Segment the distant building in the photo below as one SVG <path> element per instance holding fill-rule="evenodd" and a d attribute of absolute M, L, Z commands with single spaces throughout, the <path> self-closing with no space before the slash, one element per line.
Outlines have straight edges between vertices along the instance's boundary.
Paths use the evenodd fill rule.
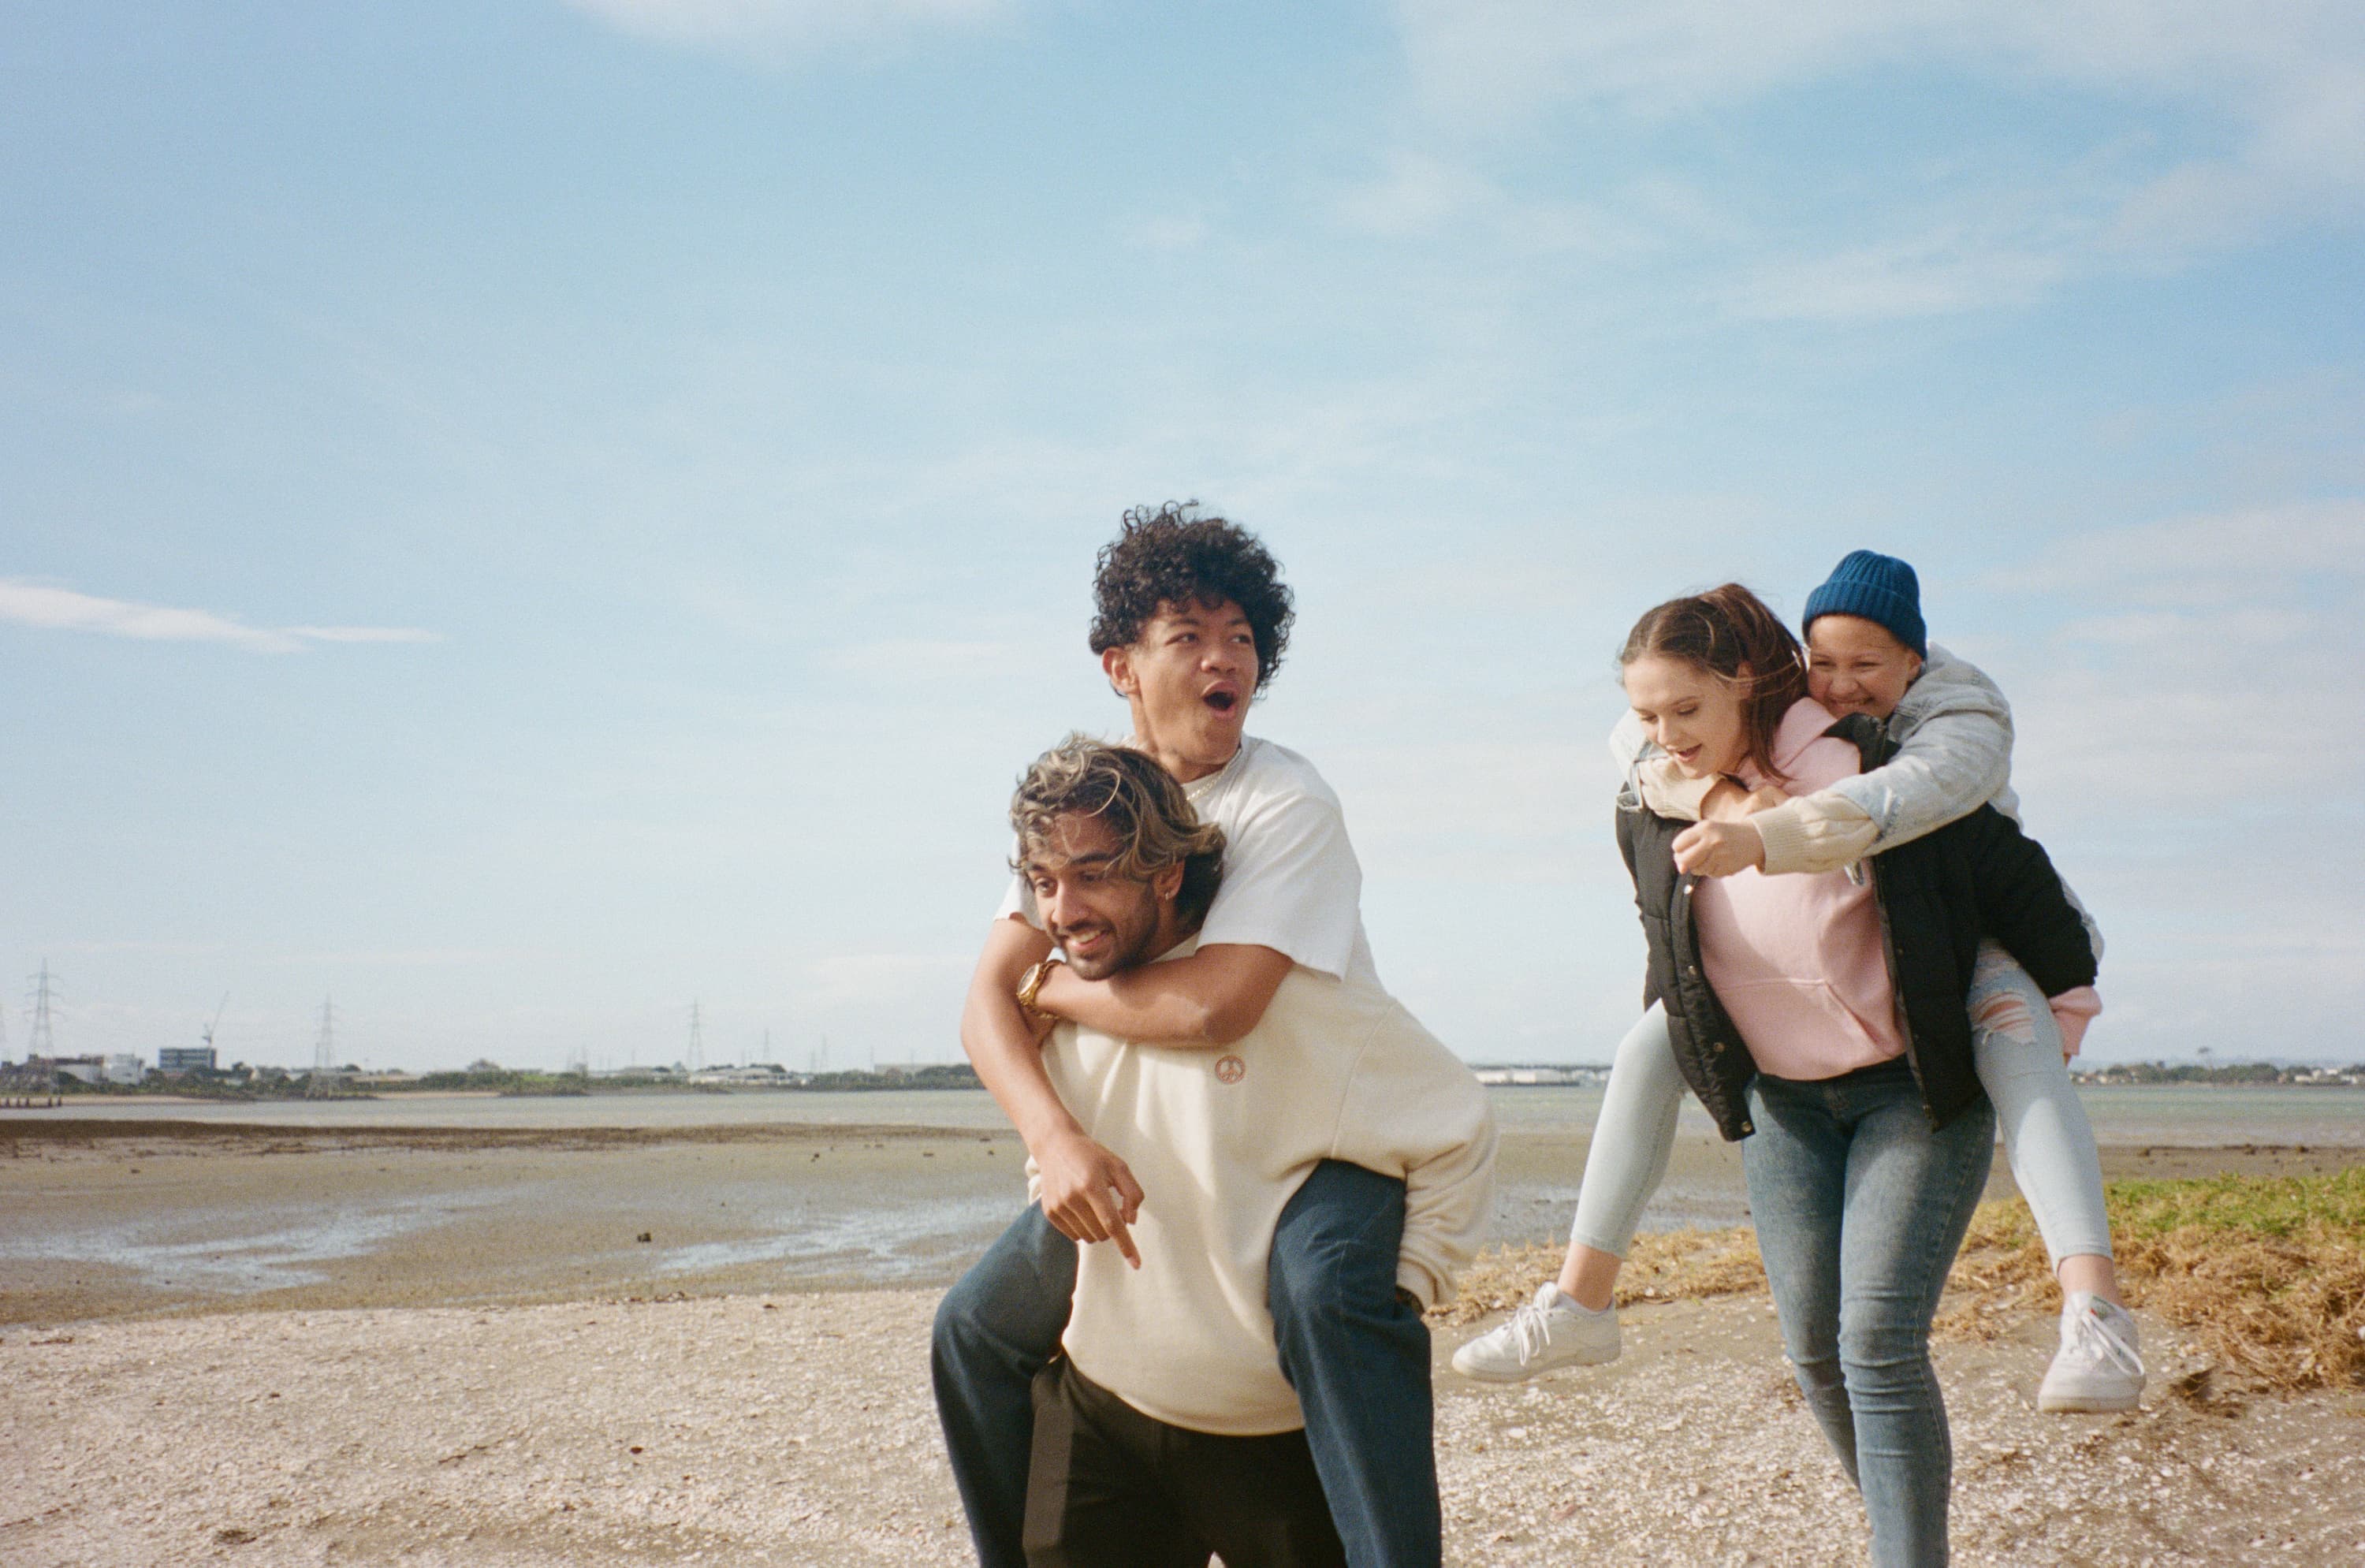
<path fill-rule="evenodd" d="M 37 1058 L 38 1064 L 46 1065 L 55 1076 L 72 1078 L 85 1083 L 95 1085 L 106 1081 L 106 1058 L 96 1056 Z"/>
<path fill-rule="evenodd" d="M 139 1084 L 145 1076 L 144 1060 L 139 1055 L 129 1053 L 118 1053 L 108 1056 L 106 1059 L 104 1081 L 109 1083 Z"/>
<path fill-rule="evenodd" d="M 1583 1086 L 1598 1082 L 1604 1075 L 1604 1070 L 1586 1067 L 1521 1066 L 1518 1067 L 1479 1067 L 1473 1070 L 1474 1076 L 1483 1084 L 1493 1086 Z"/>
<path fill-rule="evenodd" d="M 217 1070 L 216 1052 L 212 1046 L 195 1047 L 159 1047 L 158 1070 L 166 1077 L 182 1076 L 196 1070 L 213 1071 Z"/>
<path fill-rule="evenodd" d="M 723 1066 L 702 1069 L 688 1075 L 690 1082 L 698 1084 L 778 1086 L 790 1081 L 786 1070 L 778 1064 L 752 1064 L 745 1066 Z"/>

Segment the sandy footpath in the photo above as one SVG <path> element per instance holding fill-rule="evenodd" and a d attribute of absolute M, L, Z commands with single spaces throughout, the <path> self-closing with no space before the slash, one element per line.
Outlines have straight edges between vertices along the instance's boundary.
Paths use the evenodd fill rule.
<path fill-rule="evenodd" d="M 251 1564 L 956 1563 L 969 1560 L 929 1403 L 925 1348 L 931 1290 L 497 1306 L 273 1311 L 5 1331 L 0 1343 L 0 1562 L 31 1568 L 220 1562 Z M 1627 1356 L 1613 1367 L 1502 1392 L 1440 1375 L 1440 1444 L 1452 1562 L 1860 1562 L 1862 1518 L 1779 1366 L 1768 1303 L 1760 1294 L 1630 1311 Z M 2148 1322 L 2156 1374 L 2143 1411 L 2126 1417 L 2039 1417 L 2030 1406 L 2046 1326 L 2033 1322 L 2014 1338 L 1941 1349 L 1956 1439 L 1956 1560 L 1973 1563 L 2353 1563 L 2365 1560 L 2365 1394 L 2259 1398 L 2207 1380 L 2166 1331 Z M 1439 1364 L 1469 1329 L 1439 1334 Z"/>

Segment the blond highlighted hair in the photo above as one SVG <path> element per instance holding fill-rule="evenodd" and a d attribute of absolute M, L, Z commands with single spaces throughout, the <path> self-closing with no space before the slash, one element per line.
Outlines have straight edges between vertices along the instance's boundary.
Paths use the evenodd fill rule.
<path fill-rule="evenodd" d="M 1111 874 L 1142 881 L 1180 863 L 1184 872 L 1176 905 L 1178 918 L 1194 927 L 1211 904 L 1220 880 L 1225 835 L 1219 826 L 1200 822 L 1180 781 L 1144 753 L 1073 734 L 1037 758 L 1022 777 L 1011 802 L 1010 820 L 1019 844 L 1012 869 L 1023 875 L 1029 857 L 1050 842 L 1055 821 L 1065 815 L 1100 818 L 1110 826 L 1120 846 Z"/>

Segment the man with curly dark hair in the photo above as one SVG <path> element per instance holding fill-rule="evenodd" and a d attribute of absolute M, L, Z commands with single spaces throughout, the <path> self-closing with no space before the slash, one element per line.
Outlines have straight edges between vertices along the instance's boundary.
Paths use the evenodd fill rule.
<path fill-rule="evenodd" d="M 1255 689 L 1261 693 L 1280 668 L 1295 618 L 1293 596 L 1280 577 L 1278 564 L 1256 536 L 1219 517 L 1198 515 L 1197 503 L 1169 503 L 1160 509 L 1134 508 L 1123 514 L 1121 533 L 1097 555 L 1094 592 L 1096 611 L 1088 640 L 1094 655 L 1133 645 L 1165 607 L 1194 601 L 1211 607 L 1228 601 L 1239 610 L 1251 632 L 1259 660 Z"/>
<path fill-rule="evenodd" d="M 1192 954 L 1090 980 L 1058 957 L 1026 884 L 1016 882 L 989 932 L 961 1019 L 963 1047 L 1023 1138 L 1039 1174 L 1039 1197 L 943 1301 L 935 1325 L 933 1363 L 938 1408 L 980 1558 L 990 1568 L 1021 1564 L 1033 1377 L 1058 1351 L 1077 1276 L 1077 1244 L 1108 1243 L 1133 1258 L 1129 1226 L 1148 1196 L 1124 1161 L 1088 1136 L 1052 1087 L 1037 1042 L 1053 1021 L 1066 1020 L 1117 1039 L 1207 1050 L 1210 1070 L 1243 1059 L 1222 1050 L 1255 1030 L 1283 980 L 1299 968 L 1339 983 L 1379 985 L 1360 916 L 1361 875 L 1337 797 L 1304 756 L 1243 732 L 1250 706 L 1282 660 L 1294 612 L 1276 562 L 1253 534 L 1190 503 L 1132 510 L 1099 558 L 1091 644 L 1133 722 L 1128 741 L 1182 781 L 1198 816 L 1224 830 L 1223 878 Z M 1350 1563 L 1432 1566 L 1441 1560 L 1427 1329 L 1420 1316 L 1451 1284 L 1401 1260 L 1405 1182 L 1340 1160 L 1322 1160 L 1291 1198 L 1274 1232 L 1267 1290 L 1280 1363 L 1304 1408 L 1307 1440 Z"/>

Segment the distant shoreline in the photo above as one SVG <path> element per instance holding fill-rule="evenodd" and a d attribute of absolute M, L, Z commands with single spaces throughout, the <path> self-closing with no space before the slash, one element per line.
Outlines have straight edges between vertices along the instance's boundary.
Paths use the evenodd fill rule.
<path fill-rule="evenodd" d="M 17 1084 L 8 1093 L 28 1103 L 0 1105 L 7 1111 L 67 1112 L 78 1103 L 119 1105 L 275 1103 L 320 1102 L 600 1098 L 638 1095 L 710 1095 L 983 1091 L 981 1083 L 966 1062 L 869 1070 L 794 1073 L 779 1068 L 727 1068 L 690 1075 L 665 1070 L 600 1076 L 511 1070 L 440 1072 L 398 1077 L 341 1073 L 324 1092 L 315 1093 L 306 1075 L 279 1073 L 169 1089 L 90 1083 L 66 1077 L 33 1089 Z M 2289 1089 L 2365 1091 L 2365 1063 L 2348 1067 L 2282 1067 L 2262 1062 L 2203 1066 L 2158 1062 L 2106 1063 L 2072 1070 L 2080 1088 Z M 1601 1064 L 1513 1064 L 1477 1062 L 1470 1067 L 1491 1090 L 1598 1089 L 1609 1070 Z"/>
<path fill-rule="evenodd" d="M 368 1124 L 331 1126 L 87 1117 L 0 1119 L 0 1159 L 16 1156 L 15 1143 L 84 1146 L 119 1142 L 266 1143 L 273 1147 L 242 1152 L 313 1152 L 366 1148 L 593 1149 L 689 1143 L 838 1143 L 855 1140 L 934 1141 L 953 1134 L 980 1140 L 1016 1140 L 1009 1129 L 972 1133 L 943 1127 L 886 1123 L 726 1123 L 632 1126 L 408 1126 Z"/>
<path fill-rule="evenodd" d="M 175 1091 L 90 1084 L 68 1078 L 38 1092 L 68 1102 L 216 1104 L 246 1103 L 350 1102 L 387 1099 L 505 1099 L 577 1098 L 648 1094 L 825 1093 L 983 1090 L 972 1069 L 964 1063 L 874 1070 L 764 1074 L 746 1069 L 717 1070 L 734 1076 L 703 1078 L 671 1073 L 595 1075 L 521 1071 L 431 1073 L 403 1080 L 342 1074 L 324 1092 L 314 1093 L 307 1076 L 276 1074 L 263 1079 L 196 1085 Z M 62 1104 L 12 1107 L 35 1110 L 65 1109 Z"/>

